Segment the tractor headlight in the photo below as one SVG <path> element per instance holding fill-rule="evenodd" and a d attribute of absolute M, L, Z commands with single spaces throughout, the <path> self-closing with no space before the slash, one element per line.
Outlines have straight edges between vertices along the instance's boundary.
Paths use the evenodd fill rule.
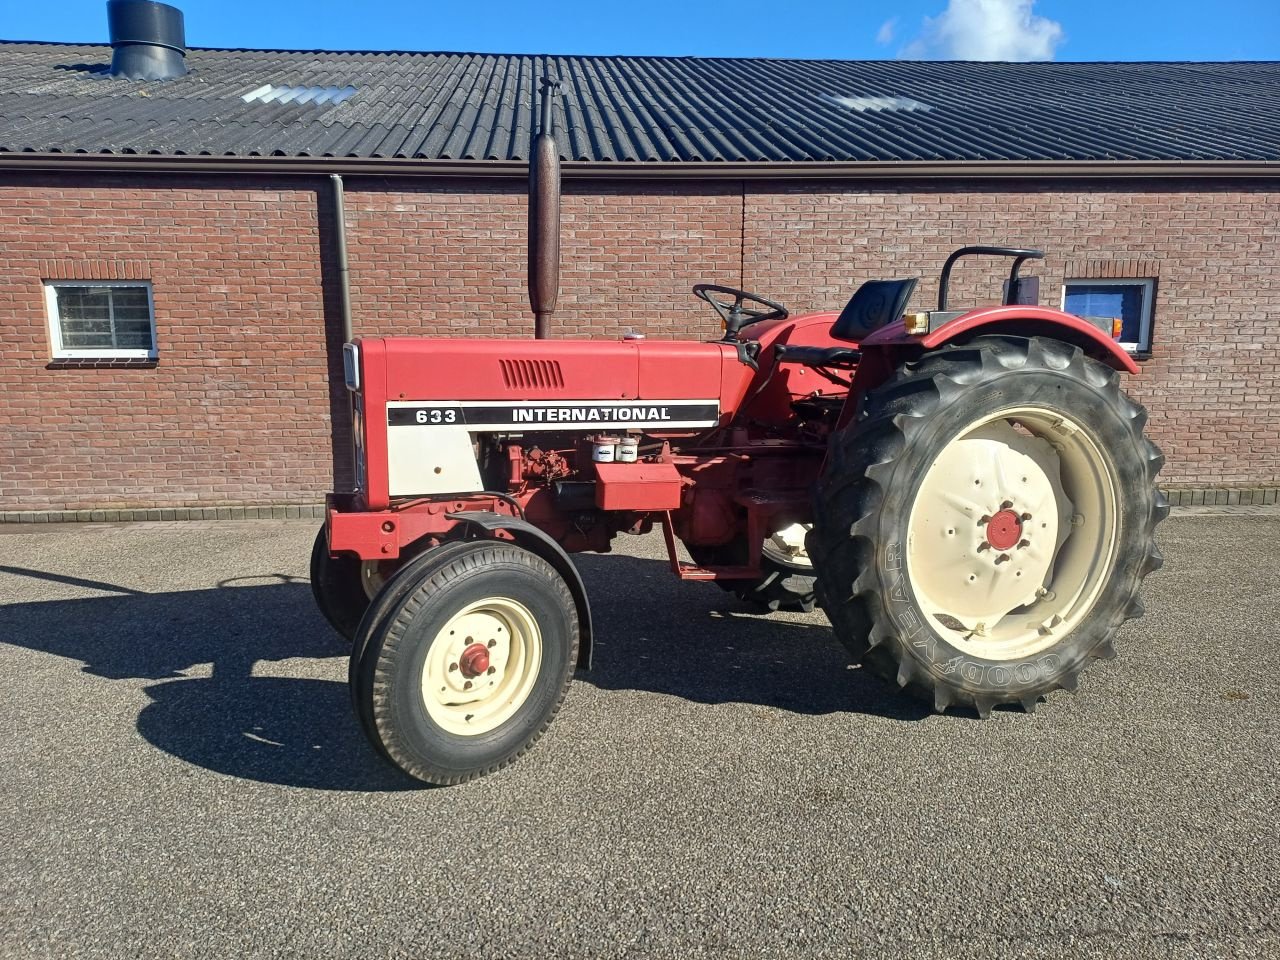
<path fill-rule="evenodd" d="M 360 389 L 359 352 L 358 346 L 354 343 L 345 343 L 343 347 L 343 355 L 344 377 L 346 388 L 354 393 Z"/>

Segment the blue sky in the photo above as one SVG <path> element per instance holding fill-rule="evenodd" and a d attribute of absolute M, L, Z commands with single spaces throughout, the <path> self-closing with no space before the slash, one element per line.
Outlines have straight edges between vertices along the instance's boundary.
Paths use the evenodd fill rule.
<path fill-rule="evenodd" d="M 755 0 L 630 0 L 436 2 L 408 0 L 176 0 L 186 17 L 188 42 L 193 46 L 289 48 L 447 50 L 498 52 L 804 57 L 853 59 L 894 57 L 1041 60 L 1191 60 L 1280 59 L 1280 0 L 1162 0 L 842 0 L 762 2 Z M 106 41 L 105 0 L 0 0 L 0 38 L 29 40 Z"/>

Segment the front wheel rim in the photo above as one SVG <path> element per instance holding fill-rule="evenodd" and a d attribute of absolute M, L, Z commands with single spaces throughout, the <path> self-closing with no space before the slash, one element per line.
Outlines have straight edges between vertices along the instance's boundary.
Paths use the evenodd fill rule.
<path fill-rule="evenodd" d="M 958 431 L 930 465 L 918 487 L 908 518 L 907 574 L 915 597 L 936 633 L 962 652 L 987 660 L 1008 661 L 1034 655 L 1055 645 L 1082 621 L 1111 577 L 1118 539 L 1118 492 L 1114 470 L 1084 425 L 1058 411 L 1018 405 L 975 419 Z"/>
<path fill-rule="evenodd" d="M 490 732 L 510 720 L 524 704 L 536 684 L 542 663 L 543 641 L 541 630 L 529 609 L 513 598 L 491 597 L 468 604 L 451 617 L 437 633 L 428 650 L 422 671 L 421 688 L 422 702 L 431 720 L 446 732 L 461 736 L 474 736 Z"/>

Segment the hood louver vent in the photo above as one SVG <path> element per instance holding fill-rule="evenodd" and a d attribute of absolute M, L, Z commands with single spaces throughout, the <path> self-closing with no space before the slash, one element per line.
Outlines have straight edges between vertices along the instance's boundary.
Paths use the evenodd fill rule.
<path fill-rule="evenodd" d="M 527 389 L 558 390 L 564 388 L 564 382 L 559 361 L 539 360 L 504 359 L 499 361 L 504 384 L 509 388 Z"/>

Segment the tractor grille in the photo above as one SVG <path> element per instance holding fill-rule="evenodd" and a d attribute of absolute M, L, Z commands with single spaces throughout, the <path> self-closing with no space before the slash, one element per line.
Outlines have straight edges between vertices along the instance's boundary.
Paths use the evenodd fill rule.
<path fill-rule="evenodd" d="M 559 362 L 551 360 L 504 359 L 499 361 L 501 372 L 505 385 L 509 388 L 555 390 L 564 389 L 564 382 Z"/>

